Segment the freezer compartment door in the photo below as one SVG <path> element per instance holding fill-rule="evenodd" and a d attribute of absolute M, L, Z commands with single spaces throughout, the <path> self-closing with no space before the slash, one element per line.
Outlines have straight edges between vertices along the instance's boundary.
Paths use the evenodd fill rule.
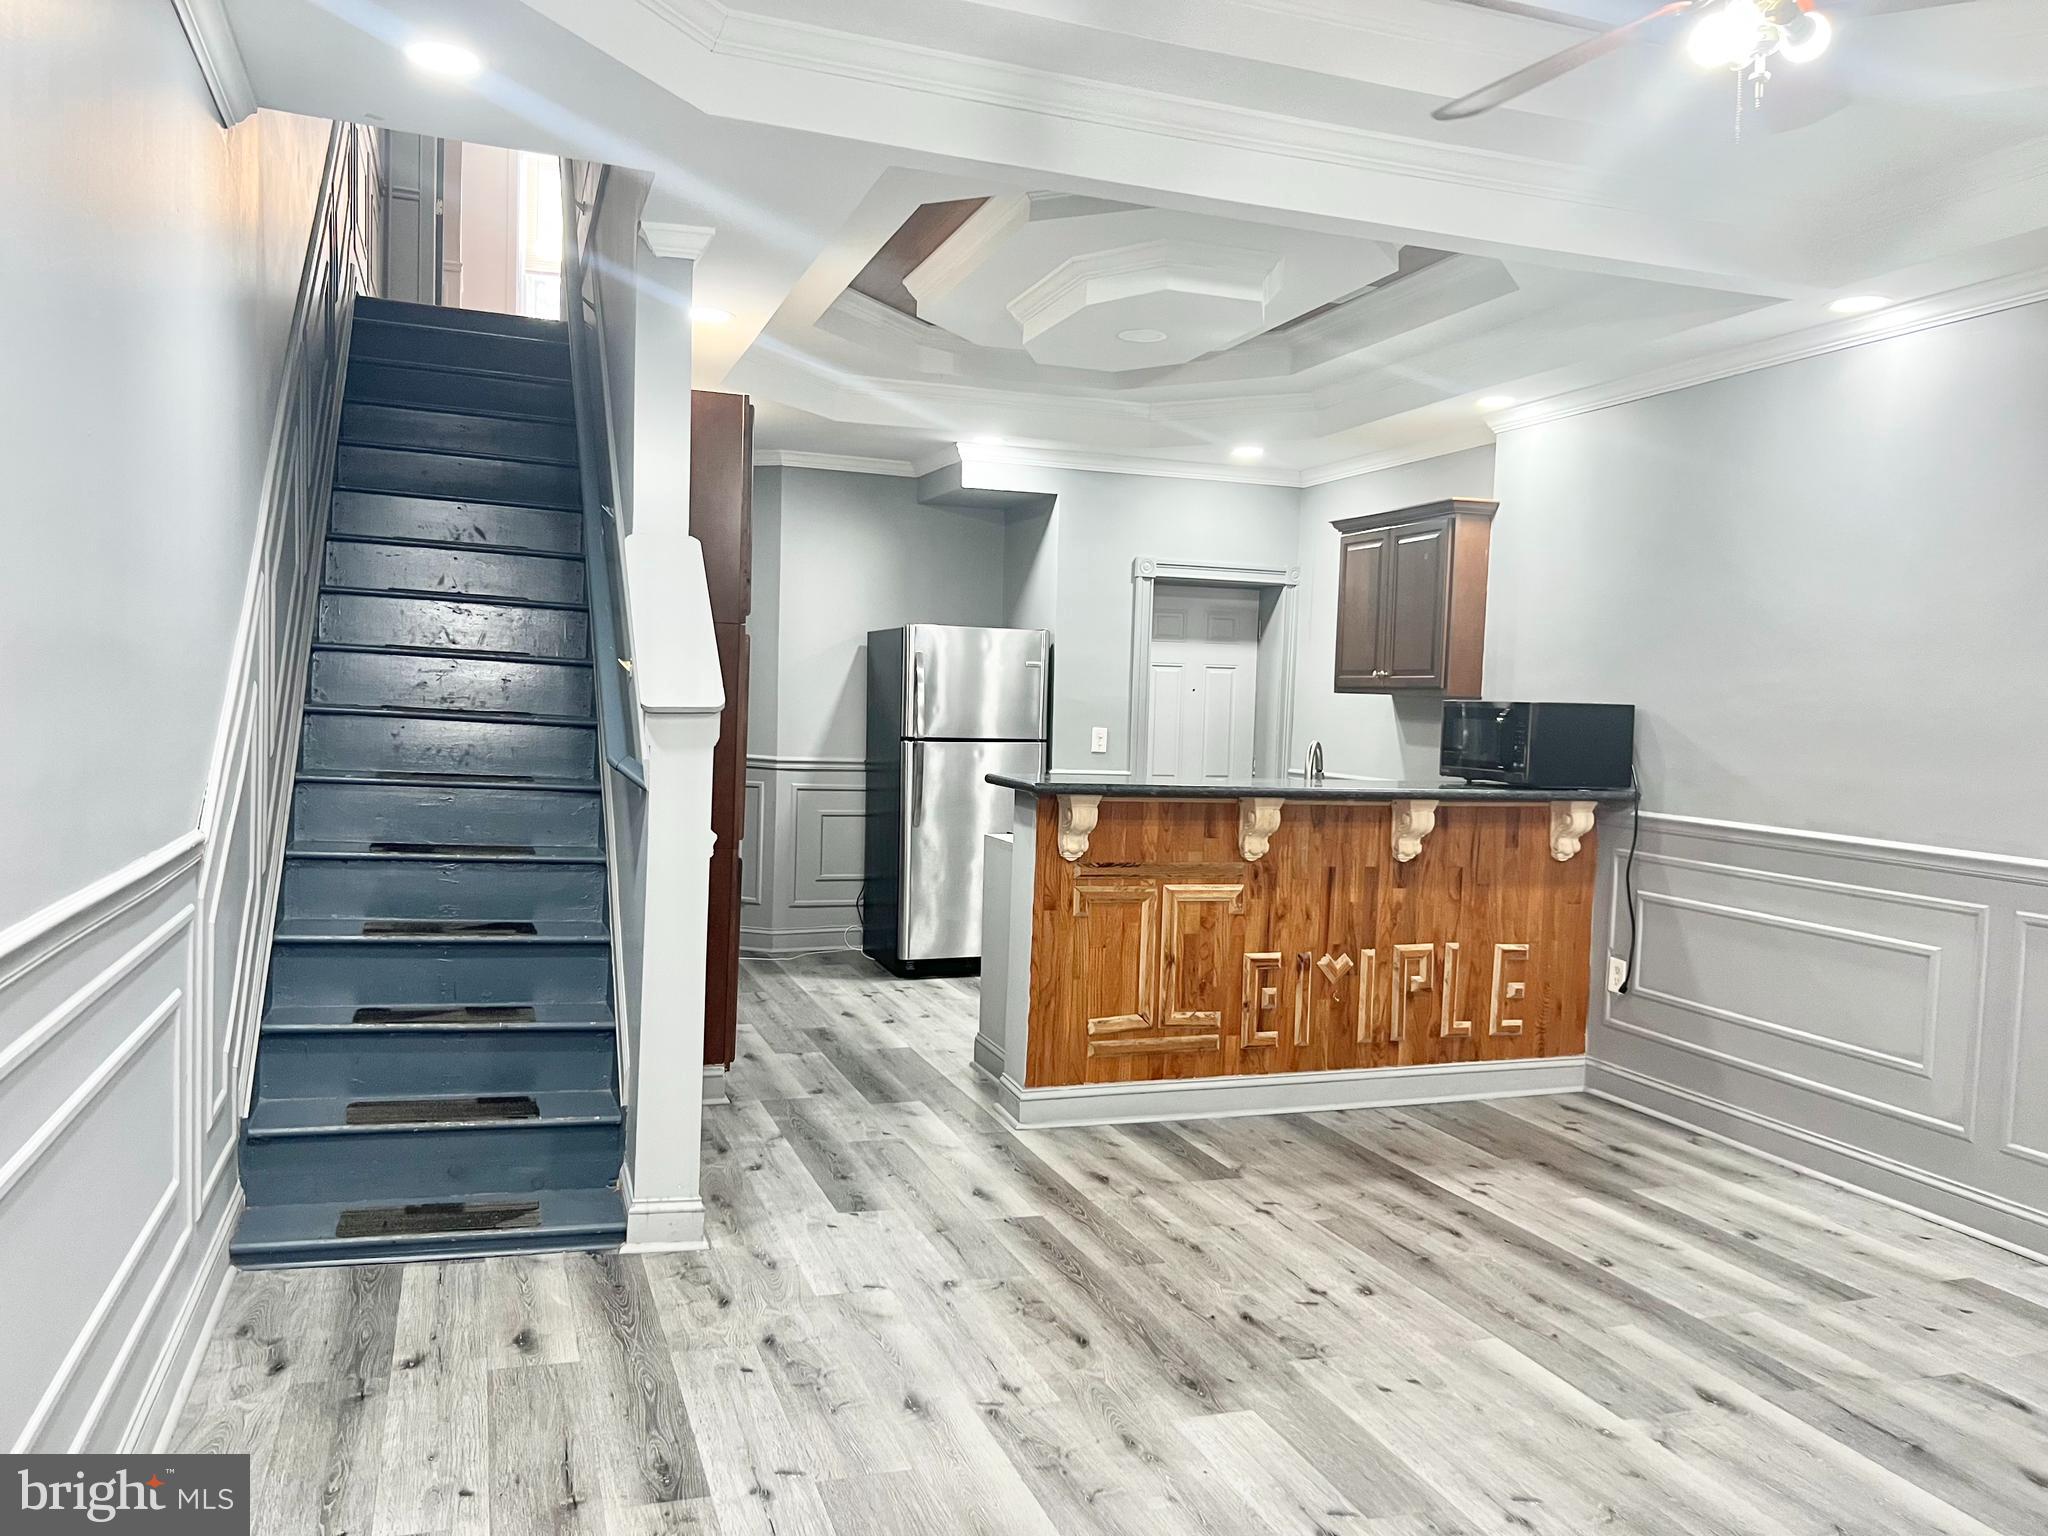
<path fill-rule="evenodd" d="M 1042 740 L 1047 736 L 1046 713 L 1048 638 L 1046 631 L 913 624 L 905 630 L 905 738 L 1008 740 Z"/>
<path fill-rule="evenodd" d="M 990 772 L 1032 778 L 1041 772 L 1044 748 L 1041 742 L 918 741 L 905 743 L 902 762 L 904 855 L 900 896 L 900 957 L 906 961 L 977 957 L 981 954 L 982 850 L 986 832 L 1010 830 L 1013 823 L 1014 792 L 987 783 Z"/>

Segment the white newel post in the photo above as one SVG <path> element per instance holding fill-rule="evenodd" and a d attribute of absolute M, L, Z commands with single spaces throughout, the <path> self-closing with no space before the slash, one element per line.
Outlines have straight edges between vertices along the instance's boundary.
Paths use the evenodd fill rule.
<path fill-rule="evenodd" d="M 700 1182 L 705 989 L 710 860 L 714 842 L 710 824 L 712 760 L 724 704 L 700 545 L 686 535 L 643 529 L 625 540 L 627 584 L 634 617 L 643 768 L 647 779 L 642 976 L 627 1147 L 627 1249 L 645 1251 L 702 1246 L 704 1229 Z"/>
<path fill-rule="evenodd" d="M 689 534 L 690 302 L 694 257 L 711 232 L 648 226 L 637 254 L 639 292 L 635 318 L 632 526 L 623 543 L 647 809 L 643 833 L 644 939 L 627 1145 L 627 1251 L 692 1249 L 705 1243 L 700 1183 L 706 956 L 709 893 L 712 763 L 724 701 L 701 547 Z"/>

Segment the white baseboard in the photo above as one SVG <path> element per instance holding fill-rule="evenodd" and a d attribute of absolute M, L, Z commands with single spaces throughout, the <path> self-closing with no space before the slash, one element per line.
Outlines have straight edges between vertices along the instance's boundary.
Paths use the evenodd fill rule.
<path fill-rule="evenodd" d="M 754 958 L 782 958 L 819 953 L 858 952 L 859 945 L 847 943 L 848 931 L 858 920 L 850 916 L 848 921 L 827 926 L 783 929 L 741 928 L 739 949 L 742 956 Z"/>
<path fill-rule="evenodd" d="M 725 1105 L 731 1103 L 729 1088 L 729 1067 L 722 1065 L 707 1065 L 704 1069 L 702 1097 L 701 1103 L 707 1106 Z"/>
<path fill-rule="evenodd" d="M 1013 1128 L 1031 1129 L 1310 1112 L 1580 1092 L 1586 1086 L 1586 1062 L 1583 1055 L 1535 1060 L 1484 1062 L 1037 1088 L 1023 1088 L 1007 1075 L 996 1073 L 997 1111 Z M 975 1064 L 983 1066 L 984 1052 L 978 1043 Z"/>
<path fill-rule="evenodd" d="M 154 1454 L 168 1451 L 229 1294 L 235 1272 L 229 1260 L 229 1245 L 244 1206 L 244 1196 L 237 1182 L 216 1233 L 209 1242 L 198 1272 L 169 1332 L 169 1336 L 122 1438 L 123 1453 L 136 1454 L 146 1438 Z"/>
<path fill-rule="evenodd" d="M 703 1250 L 707 1246 L 704 1207 L 701 1198 L 679 1197 L 670 1199 L 631 1200 L 627 1209 L 627 1233 L 621 1252 L 639 1254 Z"/>
<path fill-rule="evenodd" d="M 1587 1068 L 1587 1091 L 1596 1096 L 1919 1215 L 1988 1242 L 2048 1262 L 2048 1215 L 1833 1138 L 1610 1063 L 1590 1062 Z"/>
<path fill-rule="evenodd" d="M 976 1069 L 999 1083 L 1003 1080 L 1005 1059 L 1002 1046 L 978 1032 L 973 1043 L 973 1063 Z"/>

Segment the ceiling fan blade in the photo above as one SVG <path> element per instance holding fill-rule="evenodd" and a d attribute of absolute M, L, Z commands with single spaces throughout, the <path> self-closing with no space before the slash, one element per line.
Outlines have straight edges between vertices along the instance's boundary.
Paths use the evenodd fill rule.
<path fill-rule="evenodd" d="M 1538 20 L 1548 21 L 1586 31 L 1604 31 L 1603 23 L 1572 12 L 1561 11 L 1525 0 L 1455 0 L 1455 3 Z"/>
<path fill-rule="evenodd" d="M 1971 0 L 1815 0 L 1815 8 L 1845 16 L 1869 16 L 1890 13 L 1899 13 L 1965 3 Z"/>
<path fill-rule="evenodd" d="M 1436 109 L 1431 116 L 1440 121 L 1452 121 L 1479 115 L 1626 45 L 1639 30 L 1663 19 L 1697 9 L 1709 0 L 1671 0 L 1657 9 L 1633 21 L 1591 37 Z"/>

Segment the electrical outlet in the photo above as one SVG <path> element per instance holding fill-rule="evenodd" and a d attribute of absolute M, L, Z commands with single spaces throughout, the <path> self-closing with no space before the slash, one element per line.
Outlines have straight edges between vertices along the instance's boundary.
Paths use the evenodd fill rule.
<path fill-rule="evenodd" d="M 1608 963 L 1607 988 L 1612 993 L 1619 993 L 1623 991 L 1628 979 L 1629 962 L 1622 957 L 1610 956 Z"/>
<path fill-rule="evenodd" d="M 1097 726 L 1092 728 L 1090 751 L 1094 754 L 1103 754 L 1108 751 L 1109 743 L 1109 732 L 1107 726 Z"/>

